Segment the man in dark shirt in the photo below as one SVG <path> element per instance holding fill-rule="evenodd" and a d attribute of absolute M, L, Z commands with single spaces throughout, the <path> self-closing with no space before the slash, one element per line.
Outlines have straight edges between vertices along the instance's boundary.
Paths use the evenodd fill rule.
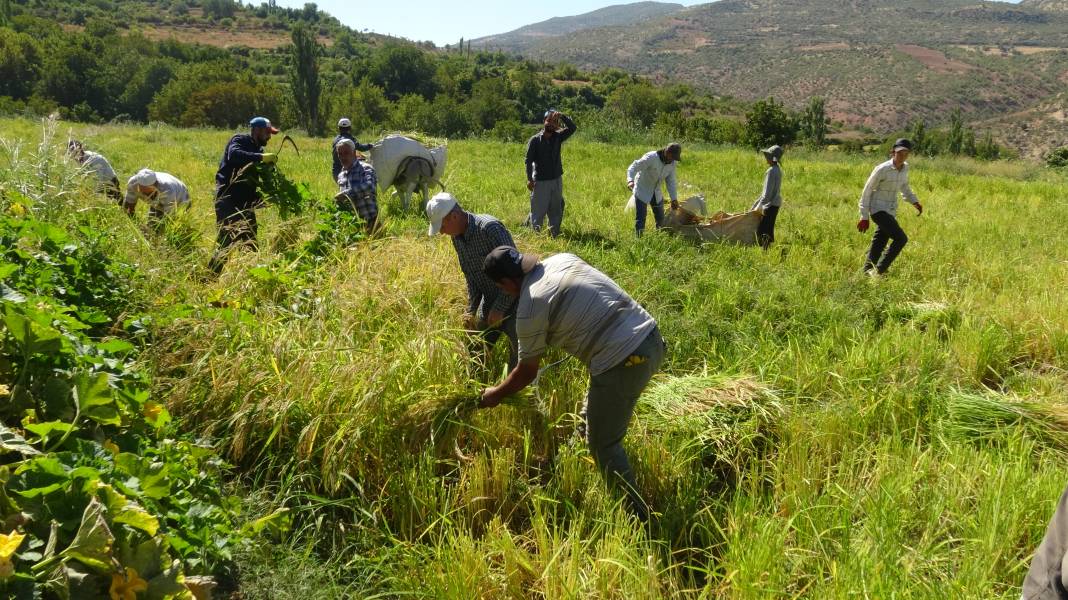
<path fill-rule="evenodd" d="M 515 368 L 517 360 L 518 341 L 515 328 L 515 299 L 502 292 L 483 272 L 483 264 L 487 255 L 495 248 L 502 245 L 515 245 L 511 234 L 499 220 L 490 215 L 469 213 L 462 208 L 451 194 L 443 192 L 434 196 L 427 204 L 426 211 L 430 224 L 428 234 L 432 236 L 438 233 L 450 235 L 468 290 L 468 304 L 463 318 L 465 329 L 475 333 L 475 342 L 471 348 L 477 363 L 485 364 L 485 356 L 503 332 L 509 340 L 509 370 Z"/>
<path fill-rule="evenodd" d="M 348 118 L 341 118 L 338 123 L 338 134 L 334 139 L 332 146 L 333 165 L 332 169 L 333 181 L 340 184 L 338 177 L 343 168 L 341 161 L 338 154 L 338 142 L 343 139 L 347 139 L 353 141 L 356 151 L 367 152 L 374 146 L 371 144 L 360 144 L 351 133 L 351 120 Z"/>
<path fill-rule="evenodd" d="M 251 134 L 237 134 L 230 139 L 224 151 L 216 177 L 215 210 L 218 230 L 217 247 L 208 267 L 217 274 L 221 272 L 231 247 L 237 244 L 256 249 L 257 226 L 255 210 L 262 201 L 253 183 L 245 174 L 245 170 L 250 164 L 261 162 L 273 165 L 277 160 L 277 154 L 264 152 L 264 147 L 269 141 L 272 135 L 279 132 L 265 117 L 255 117 L 250 122 Z"/>
<path fill-rule="evenodd" d="M 535 231 L 540 231 L 543 220 L 548 216 L 550 232 L 553 237 L 559 236 L 564 210 L 564 199 L 562 191 L 562 176 L 561 145 L 574 134 L 577 129 L 573 120 L 557 111 L 551 109 L 545 113 L 543 130 L 528 140 L 525 160 L 528 189 L 531 193 L 530 199 L 531 205 L 530 222 Z M 565 129 L 559 130 L 559 124 L 562 119 Z"/>

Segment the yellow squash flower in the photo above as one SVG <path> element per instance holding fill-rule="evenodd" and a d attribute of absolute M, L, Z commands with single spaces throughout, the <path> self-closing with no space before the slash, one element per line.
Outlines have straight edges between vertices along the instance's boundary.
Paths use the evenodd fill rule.
<path fill-rule="evenodd" d="M 118 446 L 114 442 L 108 439 L 101 444 L 104 448 L 114 455 L 118 454 L 120 450 Z"/>
<path fill-rule="evenodd" d="M 111 600 L 136 600 L 137 592 L 142 592 L 147 591 L 148 587 L 147 581 L 141 578 L 135 569 L 128 567 L 125 570 L 125 575 L 120 573 L 113 573 L 111 586 L 109 591 Z"/>
<path fill-rule="evenodd" d="M 0 579 L 4 579 L 14 574 L 14 567 L 11 559 L 17 549 L 26 535 L 17 532 L 13 532 L 9 534 L 0 534 Z"/>
<path fill-rule="evenodd" d="M 159 418 L 162 408 L 162 404 L 150 401 L 144 404 L 142 412 L 143 416 L 149 421 L 154 422 Z"/>
<path fill-rule="evenodd" d="M 0 384 L 0 397 L 2 397 L 10 395 L 10 389 L 7 385 L 3 384 Z"/>
<path fill-rule="evenodd" d="M 9 206 L 8 212 L 16 216 L 24 216 L 26 212 L 25 208 L 22 204 L 14 203 Z"/>

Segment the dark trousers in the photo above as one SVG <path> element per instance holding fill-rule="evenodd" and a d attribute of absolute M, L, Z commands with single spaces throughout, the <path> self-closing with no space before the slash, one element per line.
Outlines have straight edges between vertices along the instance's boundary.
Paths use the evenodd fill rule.
<path fill-rule="evenodd" d="M 224 196 L 216 199 L 215 208 L 218 231 L 217 247 L 209 263 L 209 268 L 216 273 L 221 272 L 233 246 L 242 247 L 255 251 L 257 247 L 257 238 L 258 226 L 254 208 L 243 203 L 238 203 L 228 197 Z"/>
<path fill-rule="evenodd" d="M 780 207 L 778 206 L 769 206 L 765 210 L 757 229 L 757 238 L 758 242 L 763 249 L 767 250 L 774 241 L 774 230 L 777 217 Z"/>
<path fill-rule="evenodd" d="M 648 208 L 652 210 L 656 228 L 661 228 L 665 213 L 663 199 L 659 203 L 655 203 L 655 197 L 653 201 L 647 204 L 640 200 L 636 199 L 635 203 L 636 213 L 636 234 L 640 236 L 645 228 Z"/>
<path fill-rule="evenodd" d="M 870 215 L 877 227 L 873 237 L 865 264 L 865 270 L 875 269 L 881 274 L 886 272 L 908 242 L 908 237 L 899 225 L 895 217 L 885 212 L 881 211 Z M 889 248 L 886 247 L 889 240 Z"/>

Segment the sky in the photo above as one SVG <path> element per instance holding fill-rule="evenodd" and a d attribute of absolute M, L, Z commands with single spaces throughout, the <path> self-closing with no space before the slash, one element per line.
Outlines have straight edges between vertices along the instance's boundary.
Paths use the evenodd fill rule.
<path fill-rule="evenodd" d="M 404 0 L 396 3 L 380 0 L 316 0 L 317 6 L 351 28 L 361 31 L 367 29 L 376 33 L 393 35 L 416 41 L 432 41 L 440 46 L 457 43 L 461 37 L 471 39 L 502 33 L 557 16 L 569 16 L 586 13 L 606 6 L 629 3 L 624 0 L 523 0 Z M 277 5 L 297 8 L 304 7 L 305 0 L 278 0 Z M 707 2 L 707 0 L 667 0 L 688 6 Z M 252 0 L 257 6 L 261 0 Z"/>
<path fill-rule="evenodd" d="M 404 0 L 396 3 L 380 0 L 316 0 L 317 7 L 337 18 L 344 24 L 358 31 L 364 30 L 406 38 L 415 41 L 431 41 L 440 46 L 457 43 L 461 38 L 472 39 L 505 32 L 554 17 L 578 15 L 611 5 L 630 3 L 624 0 Z M 278 0 L 278 5 L 297 8 L 303 7 L 306 0 Z M 707 0 L 666 0 L 690 6 L 709 2 Z M 263 0 L 252 0 L 257 5 Z M 825 0 L 832 3 L 840 0 Z M 1006 0 L 1014 3 L 1020 0 Z"/>

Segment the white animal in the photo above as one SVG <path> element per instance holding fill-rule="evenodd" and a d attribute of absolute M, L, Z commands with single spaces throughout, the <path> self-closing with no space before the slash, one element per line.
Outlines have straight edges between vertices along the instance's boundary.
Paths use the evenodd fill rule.
<path fill-rule="evenodd" d="M 379 188 L 384 190 L 392 186 L 394 190 L 393 194 L 400 196 L 403 209 L 408 210 L 412 195 L 417 189 L 422 195 L 424 208 L 429 199 L 429 189 L 433 184 L 446 189 L 441 180 L 444 174 L 447 154 L 447 150 L 445 146 L 428 149 L 414 139 L 397 135 L 389 135 L 374 144 L 370 152 L 371 162 L 377 172 Z"/>

